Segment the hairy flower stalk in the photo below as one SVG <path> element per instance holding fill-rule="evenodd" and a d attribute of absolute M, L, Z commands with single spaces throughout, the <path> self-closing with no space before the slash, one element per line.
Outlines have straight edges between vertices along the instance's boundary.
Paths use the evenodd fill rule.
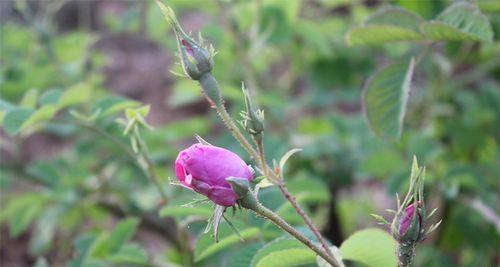
<path fill-rule="evenodd" d="M 427 220 L 435 213 L 435 208 L 428 216 L 427 213 L 423 193 L 424 187 L 425 167 L 419 167 L 417 161 L 416 157 L 414 157 L 412 167 L 410 178 L 410 186 L 408 192 L 402 202 L 397 198 L 397 211 L 392 211 L 396 214 L 390 226 L 393 238 L 397 241 L 396 253 L 398 261 L 398 267 L 411 267 L 415 254 L 416 246 L 421 242 L 432 232 L 438 227 L 441 221 L 433 225 L 432 224 L 426 232 L 426 226 Z M 390 224 L 378 215 L 372 215 L 384 224 Z"/>
<path fill-rule="evenodd" d="M 294 228 L 278 215 L 261 204 L 257 199 L 254 193 L 250 190 L 248 180 L 231 177 L 226 179 L 238 195 L 238 204 L 242 207 L 254 211 L 258 215 L 263 217 L 273 222 L 277 226 L 287 232 L 312 250 L 334 267 L 340 267 L 342 266 L 335 257 L 329 254 L 303 234 Z"/>
<path fill-rule="evenodd" d="M 212 46 L 204 47 L 202 37 L 197 43 L 181 29 L 173 11 L 159 0 L 156 0 L 157 3 L 165 17 L 173 27 L 176 35 L 179 49 L 179 55 L 182 67 L 186 77 L 199 82 L 204 95 L 215 110 L 225 125 L 236 139 L 248 153 L 252 159 L 256 161 L 259 166 L 262 173 L 269 181 L 278 186 L 283 194 L 314 234 L 319 241 L 323 249 L 321 254 L 316 249 L 312 249 L 321 256 L 325 255 L 331 259 L 324 258 L 330 263 L 333 256 L 328 248 L 328 245 L 310 219 L 295 199 L 289 192 L 286 187 L 279 170 L 276 172 L 266 163 L 263 142 L 263 112 L 260 110 L 255 110 L 249 96 L 248 92 L 244 89 L 246 105 L 247 109 L 244 115 L 244 123 L 245 128 L 252 138 L 258 149 L 255 149 L 249 142 L 226 110 L 219 86 L 211 71 L 214 65 L 213 58 L 216 53 Z"/>

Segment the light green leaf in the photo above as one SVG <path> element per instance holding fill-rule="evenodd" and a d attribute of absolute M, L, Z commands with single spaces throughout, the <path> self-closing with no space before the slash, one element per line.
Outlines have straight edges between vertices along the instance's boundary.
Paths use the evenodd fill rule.
<path fill-rule="evenodd" d="M 63 92 L 58 101 L 58 103 L 57 107 L 60 109 L 68 106 L 77 104 L 82 103 L 90 99 L 91 93 L 91 87 L 89 84 L 83 83 L 79 83 L 77 84 L 70 87 L 70 88 Z"/>
<path fill-rule="evenodd" d="M 291 249 L 307 249 L 307 247 L 298 241 L 294 239 L 288 238 L 279 238 L 267 243 L 263 248 L 259 249 L 253 258 L 250 266 L 254 267 L 258 265 L 262 260 L 262 259 L 271 254 L 275 252 L 281 251 L 285 251 Z M 314 255 L 313 260 L 314 262 Z"/>
<path fill-rule="evenodd" d="M 333 255 L 339 265 L 338 267 L 345 267 L 345 264 L 343 263 L 342 256 L 338 247 L 334 246 L 333 246 L 329 248 Z M 331 265 L 324 259 L 318 255 L 317 254 L 316 259 L 318 267 L 330 267 Z"/>
<path fill-rule="evenodd" d="M 40 122 L 46 121 L 51 119 L 55 114 L 57 112 L 57 108 L 55 106 L 51 105 L 46 105 L 35 111 L 22 125 L 19 131 L 23 131 L 32 126 Z"/>
<path fill-rule="evenodd" d="M 296 248 L 294 249 L 288 249 L 274 252 L 267 255 L 260 260 L 255 266 L 258 267 L 280 267 L 301 266 L 306 264 L 315 263 L 315 254 L 312 250 L 303 248 L 302 249 Z"/>
<path fill-rule="evenodd" d="M 381 44 L 382 43 L 396 41 L 404 41 L 419 40 L 423 37 L 418 33 L 411 30 L 400 27 L 389 25 L 367 25 L 369 26 L 354 28 L 347 33 L 346 38 L 347 45 Z"/>
<path fill-rule="evenodd" d="M 220 242 L 216 243 L 211 235 L 206 234 L 201 236 L 198 241 L 196 246 L 195 253 L 195 261 L 197 262 L 202 260 L 226 248 L 239 242 L 241 242 L 240 237 L 225 224 L 221 224 L 219 228 L 219 241 Z M 260 230 L 256 227 L 252 227 L 246 229 L 240 230 L 240 234 L 241 238 L 246 239 L 254 238 L 259 235 Z"/>
<path fill-rule="evenodd" d="M 123 220 L 118 224 L 110 235 L 108 241 L 108 252 L 113 253 L 117 252 L 134 234 L 140 221 L 136 218 L 128 218 Z"/>
<path fill-rule="evenodd" d="M 286 163 L 289 158 L 294 154 L 303 150 L 299 148 L 294 148 L 285 153 L 280 160 L 279 165 L 281 175 L 283 174 L 283 170 Z"/>
<path fill-rule="evenodd" d="M 356 232 L 341 244 L 340 251 L 344 260 L 350 260 L 362 263 L 369 267 L 396 267 L 396 257 L 395 255 L 396 243 L 389 234 L 379 229 L 373 228 L 366 229 Z"/>
<path fill-rule="evenodd" d="M 401 8 L 393 7 L 385 7 L 375 13 L 366 20 L 364 26 L 354 28 L 346 34 L 346 41 L 349 45 L 368 44 L 378 44 L 395 41 L 401 41 L 422 40 L 423 37 L 419 30 L 419 26 L 424 20 L 416 14 Z"/>
<path fill-rule="evenodd" d="M 246 267 L 251 266 L 252 259 L 256 253 L 264 244 L 260 242 L 256 243 L 252 243 L 241 248 L 236 252 L 231 255 L 226 266 L 231 267 Z"/>
<path fill-rule="evenodd" d="M 365 87 L 363 93 L 363 97 L 362 101 L 366 117 L 374 133 L 381 137 L 399 139 L 401 135 L 403 127 L 403 122 L 410 91 L 410 87 L 414 66 L 414 60 L 411 59 L 409 65 L 403 64 L 392 64 L 384 68 L 370 78 Z"/>
<path fill-rule="evenodd" d="M 208 207 L 193 207 L 173 206 L 166 206 L 161 209 L 159 213 L 161 217 L 169 217 L 167 216 L 182 217 L 195 215 L 209 218 L 212 214 L 212 210 Z"/>
<path fill-rule="evenodd" d="M 8 221 L 10 233 L 12 237 L 17 237 L 26 230 L 36 217 L 42 210 L 46 198 L 42 195 L 24 194 L 26 195 L 17 196 L 13 198 L 9 201 L 4 209 L 0 211 L 0 217 L 1 221 L 6 220 Z"/>
<path fill-rule="evenodd" d="M 20 130 L 25 121 L 29 119 L 34 112 L 34 110 L 32 109 L 20 108 L 15 108 L 6 113 L 3 119 L 3 127 L 5 131 L 8 135 L 12 136 L 18 133 Z"/>
<path fill-rule="evenodd" d="M 146 264 L 148 260 L 147 254 L 145 250 L 137 244 L 131 243 L 133 244 L 126 244 L 116 253 L 107 257 L 110 261 L 116 264 Z"/>
<path fill-rule="evenodd" d="M 425 35 L 431 39 L 436 40 L 458 41 L 467 40 L 492 42 L 493 38 L 493 31 L 490 23 L 487 17 L 473 4 L 465 2 L 456 2 L 440 14 L 436 20 L 428 23 L 424 23 L 421 28 Z"/>
<path fill-rule="evenodd" d="M 97 112 L 95 111 L 99 110 L 101 111 L 101 116 L 106 116 L 111 115 L 126 109 L 136 107 L 140 105 L 140 103 L 136 101 L 130 100 L 126 98 L 118 96 L 108 96 L 104 98 L 97 101 L 93 108 L 93 112 Z"/>
<path fill-rule="evenodd" d="M 90 247 L 88 251 L 88 254 L 93 257 L 103 257 L 107 255 L 108 249 L 109 233 L 107 232 L 100 232 L 100 233 L 94 241 Z"/>
<path fill-rule="evenodd" d="M 500 12 L 500 5 L 498 2 L 498 0 L 479 0 L 477 3 L 478 6 L 482 12 L 490 13 Z"/>
<path fill-rule="evenodd" d="M 19 105 L 20 107 L 25 108 L 35 108 L 36 106 L 38 95 L 38 90 L 34 89 L 31 89 L 25 93 Z"/>

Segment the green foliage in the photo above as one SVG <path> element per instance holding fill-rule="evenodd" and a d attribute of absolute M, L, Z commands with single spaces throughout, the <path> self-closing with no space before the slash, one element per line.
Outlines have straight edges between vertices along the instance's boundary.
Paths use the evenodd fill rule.
<path fill-rule="evenodd" d="M 134 218 L 129 218 L 118 223 L 112 232 L 102 231 L 99 235 L 90 233 L 80 235 L 74 244 L 77 254 L 75 258 L 71 261 L 70 266 L 74 267 L 83 266 L 93 266 L 96 264 L 100 266 L 106 266 L 110 264 L 140 266 L 148 264 L 148 258 L 144 249 L 137 244 L 128 242 L 128 241 L 135 233 L 139 221 Z"/>
<path fill-rule="evenodd" d="M 373 44 L 382 44 L 387 42 L 400 41 L 419 41 L 423 40 L 446 41 L 461 41 L 468 40 L 487 41 L 491 42 L 493 37 L 493 32 L 487 17 L 474 5 L 466 2 L 457 2 L 444 11 L 434 20 L 426 22 L 418 15 L 407 10 L 395 7 L 389 7 L 383 8 L 365 20 L 364 26 L 352 29 L 346 34 L 346 42 L 352 45 Z"/>
<path fill-rule="evenodd" d="M 259 234 L 259 228 L 254 227 L 239 229 L 239 234 L 234 232 L 230 227 L 225 224 L 222 224 L 219 230 L 219 242 L 215 243 L 213 237 L 209 235 L 203 235 L 198 239 L 194 255 L 195 257 L 195 261 L 200 261 L 206 258 L 239 242 L 243 239 L 243 240 L 256 238 Z"/>
<path fill-rule="evenodd" d="M 410 94 L 411 82 L 413 75 L 414 65 L 414 61 L 412 58 L 409 64 L 393 64 L 386 67 L 374 75 L 367 83 L 364 89 L 363 96 L 363 104 L 366 115 L 372 129 L 377 135 L 385 137 L 398 138 L 401 136 L 408 98 Z"/>
<path fill-rule="evenodd" d="M 493 32 L 488 19 L 477 7 L 472 4 L 464 2 L 457 2 L 457 3 L 449 7 L 438 16 L 436 20 L 422 25 L 422 30 L 430 39 L 437 40 L 447 40 L 452 41 L 469 40 L 492 41 L 493 37 Z"/>
<path fill-rule="evenodd" d="M 280 238 L 267 244 L 256 252 L 253 258 L 250 266 L 255 267 L 278 266 L 301 266 L 306 264 L 315 263 L 315 253 L 296 240 L 285 238 Z"/>
<path fill-rule="evenodd" d="M 394 41 L 422 40 L 424 37 L 420 32 L 419 28 L 423 20 L 420 16 L 404 9 L 393 7 L 386 7 L 388 8 L 383 8 L 375 13 L 366 20 L 364 26 L 352 29 L 346 36 L 346 42 L 352 45 L 363 44 L 376 44 Z"/>
<path fill-rule="evenodd" d="M 365 229 L 355 233 L 341 244 L 340 251 L 344 259 L 363 263 L 367 266 L 376 267 L 388 266 L 386 267 L 396 266 L 396 257 L 394 252 L 397 245 L 390 235 L 383 231 L 378 229 Z"/>
<path fill-rule="evenodd" d="M 385 232 L 371 228 L 370 212 L 385 215 L 386 203 L 394 203 L 394 193 L 407 186 L 409 158 L 415 154 L 427 168 L 426 190 L 444 223 L 417 251 L 415 266 L 490 266 L 497 254 L 498 163 L 500 106 L 498 37 L 500 33 L 499 6 L 497 1 L 392 1 L 390 7 L 378 1 L 283 1 L 279 0 L 206 2 L 174 0 L 168 2 L 194 35 L 199 31 L 218 50 L 213 73 L 220 83 L 229 111 L 235 119 L 244 106 L 241 81 L 248 87 L 255 102 L 266 111 L 265 140 L 267 161 L 279 165 L 284 154 L 286 161 L 284 177 L 289 190 L 329 240 L 341 242 L 340 251 L 347 266 L 394 266 L 394 243 Z M 38 266 L 189 266 L 192 259 L 194 266 L 317 266 L 317 256 L 299 242 L 283 237 L 283 231 L 267 221 L 245 211 L 228 209 L 226 216 L 237 226 L 243 240 L 222 220 L 219 244 L 202 231 L 212 213 L 211 205 L 190 205 L 197 193 L 167 182 L 176 182 L 173 164 L 179 150 L 194 142 L 197 133 L 211 143 L 229 148 L 255 167 L 206 104 L 197 85 L 168 73 L 168 69 L 178 70 L 173 64 L 176 44 L 170 28 L 153 2 L 143 3 L 110 3 L 107 8 L 90 9 L 92 32 L 78 15 L 78 27 L 66 28 L 50 15 L 68 12 L 65 3 L 51 0 L 46 14 L 44 4 L 33 9 L 18 2 L 14 18 L 0 24 L 2 36 L 0 75 L 0 224 L 8 253 L 12 242 L 27 244 L 28 260 Z M 121 124 L 125 119 L 154 126 L 141 132 L 141 141 L 148 145 L 146 153 L 169 199 L 164 203 L 153 184 L 143 172 L 144 158 L 137 158 Z M 304 233 L 304 222 L 274 185 L 260 189 L 259 200 Z M 289 148 L 303 149 L 290 157 Z M 76 7 L 83 17 L 85 4 Z M 337 240 L 336 230 L 344 240 Z"/>

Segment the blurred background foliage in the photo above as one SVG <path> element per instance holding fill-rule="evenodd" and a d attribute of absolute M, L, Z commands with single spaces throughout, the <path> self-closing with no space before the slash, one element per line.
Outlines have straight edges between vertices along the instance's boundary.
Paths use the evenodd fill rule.
<path fill-rule="evenodd" d="M 188 258 L 194 256 L 195 266 L 248 266 L 248 259 L 265 243 L 282 235 L 279 230 L 253 215 L 239 212 L 231 216 L 247 241 L 242 243 L 223 225 L 221 242 L 215 245 L 210 235 L 201 233 L 211 212 L 208 204 L 187 209 L 184 205 L 199 196 L 169 182 L 177 152 L 195 141 L 195 132 L 212 143 L 245 155 L 208 107 L 195 82 L 173 75 L 169 70 L 180 72 L 175 56 L 175 38 L 154 2 L 146 1 L 4 1 L 0 3 L 1 37 L 0 81 L 1 221 L 0 259 L 5 266 L 187 266 Z M 236 117 L 243 108 L 242 81 L 250 88 L 258 104 L 266 110 L 266 145 L 268 158 L 280 158 L 290 147 L 304 148 L 287 163 L 286 177 L 290 188 L 331 242 L 338 246 L 354 231 L 376 225 L 369 213 L 387 214 L 383 210 L 395 207 L 395 193 L 406 191 L 411 157 L 415 154 L 427 170 L 426 191 L 430 207 L 437 207 L 444 224 L 417 250 L 417 266 L 499 266 L 499 212 L 500 62 L 500 3 L 493 1 L 477 1 L 477 5 L 489 19 L 494 33 L 494 41 L 435 42 L 415 70 L 403 133 L 399 141 L 378 138 L 372 133 L 363 113 L 361 102 L 362 88 L 369 76 L 388 63 L 413 56 L 426 44 L 422 42 L 403 42 L 373 45 L 347 45 L 345 33 L 360 24 L 380 7 L 390 4 L 415 12 L 427 20 L 434 18 L 452 1 L 314 0 L 203 1 L 189 0 L 168 0 L 186 30 L 203 34 L 219 52 L 215 58 L 214 74 L 219 81 L 231 113 Z M 142 132 L 158 174 L 171 201 L 166 206 L 138 165 L 117 118 L 123 117 L 123 110 L 149 104 L 151 108 L 147 120 L 155 129 Z M 303 223 L 273 187 L 261 191 L 262 201 L 300 228 Z M 195 248 L 193 256 L 188 255 L 190 248 Z"/>

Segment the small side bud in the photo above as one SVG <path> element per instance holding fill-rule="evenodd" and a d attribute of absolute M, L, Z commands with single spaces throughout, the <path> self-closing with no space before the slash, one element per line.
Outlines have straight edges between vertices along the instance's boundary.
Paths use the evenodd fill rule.
<path fill-rule="evenodd" d="M 246 111 L 242 113 L 243 120 L 243 124 L 247 132 L 253 136 L 258 140 L 261 140 L 262 136 L 262 132 L 264 131 L 264 114 L 263 110 L 257 109 L 254 106 L 249 92 L 242 83 L 242 90 L 244 95 Z"/>
<path fill-rule="evenodd" d="M 212 46 L 205 47 L 203 39 L 200 34 L 199 42 L 197 42 L 183 31 L 172 9 L 164 4 L 159 0 L 156 1 L 166 19 L 172 26 L 177 40 L 180 60 L 183 70 L 188 77 L 194 80 L 198 80 L 205 74 L 210 72 L 213 68 L 214 64 L 213 57 L 216 53 Z"/>

